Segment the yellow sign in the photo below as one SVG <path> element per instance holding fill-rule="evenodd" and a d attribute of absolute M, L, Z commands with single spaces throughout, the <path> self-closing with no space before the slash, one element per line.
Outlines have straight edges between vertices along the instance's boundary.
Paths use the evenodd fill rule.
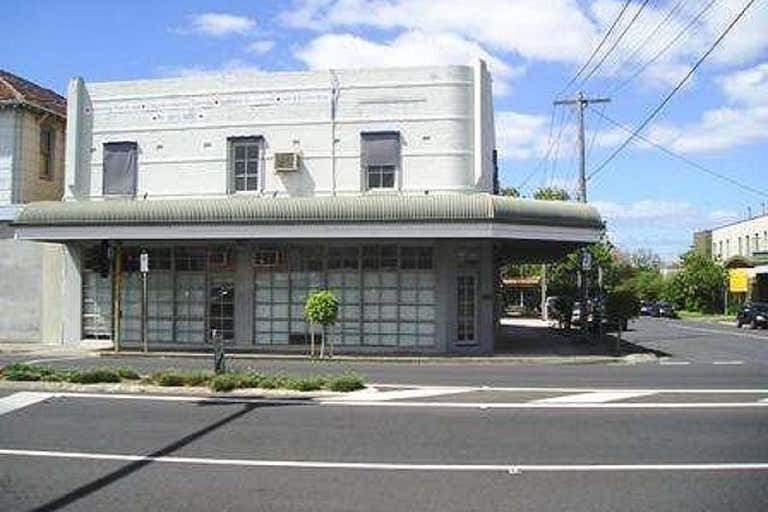
<path fill-rule="evenodd" d="M 746 293 L 748 290 L 748 277 L 746 269 L 740 268 L 729 270 L 729 288 L 730 292 L 737 293 Z"/>

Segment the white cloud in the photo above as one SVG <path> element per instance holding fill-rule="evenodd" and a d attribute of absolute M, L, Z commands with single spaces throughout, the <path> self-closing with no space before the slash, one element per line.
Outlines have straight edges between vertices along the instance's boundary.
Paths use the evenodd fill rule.
<path fill-rule="evenodd" d="M 649 132 L 650 138 L 675 150 L 686 153 L 702 153 L 727 150 L 739 146 L 762 141 L 768 139 L 768 61 L 747 69 L 738 71 L 714 80 L 720 85 L 728 104 L 717 108 L 704 111 L 697 121 L 681 125 L 662 123 L 652 128 Z"/>
<path fill-rule="evenodd" d="M 247 50 L 252 53 L 259 55 L 263 55 L 270 52 L 275 46 L 275 42 L 271 40 L 261 40 L 250 43 L 247 47 Z"/>
<path fill-rule="evenodd" d="M 494 77 L 494 90 L 501 94 L 508 90 L 510 81 L 523 72 L 521 68 L 513 67 L 487 53 L 480 45 L 454 34 L 440 33 L 406 32 L 391 40 L 380 43 L 372 41 L 350 34 L 328 34 L 317 37 L 296 51 L 296 57 L 313 69 L 346 68 L 354 68 L 375 66 L 382 67 L 393 67 L 427 65 L 470 64 L 475 57 L 481 57 L 486 60 Z"/>
<path fill-rule="evenodd" d="M 576 0 L 548 0 L 545 7 L 540 0 L 476 0 L 468 2 L 458 2 L 453 0 L 300 0 L 282 14 L 282 21 L 290 26 L 328 31 L 343 27 L 369 26 L 385 30 L 419 31 L 435 33 L 451 33 L 494 49 L 512 52 L 524 58 L 563 62 L 577 62 L 583 59 L 584 48 L 589 48 L 598 38 L 598 27 L 580 10 Z"/>
<path fill-rule="evenodd" d="M 655 199 L 646 199 L 633 202 L 624 203 L 605 201 L 597 201 L 590 203 L 597 208 L 606 223 L 610 237 L 623 250 L 651 249 L 668 261 L 674 260 L 691 245 L 693 232 L 702 229 L 709 228 L 737 219 L 739 214 L 735 211 L 719 209 L 711 210 L 685 202 Z"/>
<path fill-rule="evenodd" d="M 233 34 L 245 34 L 255 29 L 256 23 L 254 19 L 248 17 L 224 13 L 209 12 L 188 16 L 189 26 L 180 30 L 183 33 L 194 33 L 215 36 L 223 36 Z"/>
<path fill-rule="evenodd" d="M 502 158 L 529 159 L 542 157 L 547 150 L 549 121 L 547 117 L 541 115 L 520 113 L 511 111 L 504 111 L 495 113 L 496 137 L 497 147 Z"/>

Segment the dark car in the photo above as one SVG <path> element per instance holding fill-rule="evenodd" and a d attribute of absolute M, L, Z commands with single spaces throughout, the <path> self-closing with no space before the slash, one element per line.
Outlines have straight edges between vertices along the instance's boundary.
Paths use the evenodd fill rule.
<path fill-rule="evenodd" d="M 652 301 L 644 301 L 646 300 L 640 302 L 640 306 L 639 313 L 640 316 L 655 316 L 656 310 L 656 303 Z"/>
<path fill-rule="evenodd" d="M 671 303 L 665 302 L 657 302 L 655 305 L 655 310 L 653 316 L 661 318 L 677 318 L 677 314 L 675 308 Z"/>
<path fill-rule="evenodd" d="M 744 325 L 748 325 L 751 329 L 755 329 L 759 327 L 765 329 L 768 325 L 768 303 L 756 303 L 758 302 L 744 305 L 737 315 L 736 323 L 738 328 L 740 328 Z"/>

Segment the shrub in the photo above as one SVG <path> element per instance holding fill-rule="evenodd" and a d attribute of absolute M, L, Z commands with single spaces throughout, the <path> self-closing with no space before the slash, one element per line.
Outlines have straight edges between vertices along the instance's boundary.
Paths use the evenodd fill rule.
<path fill-rule="evenodd" d="M 130 368 L 121 367 L 116 370 L 116 372 L 121 379 L 128 380 L 139 380 L 141 377 L 137 372 Z"/>
<path fill-rule="evenodd" d="M 116 371 L 109 369 L 90 369 L 92 370 L 73 371 L 68 373 L 64 380 L 68 382 L 82 384 L 107 383 L 117 383 L 121 381 L 121 378 Z"/>
<path fill-rule="evenodd" d="M 365 387 L 364 379 L 360 376 L 356 374 L 346 374 L 344 375 L 328 377 L 327 387 L 329 390 L 339 392 L 349 392 L 359 390 Z"/>
<path fill-rule="evenodd" d="M 210 386 L 212 390 L 222 392 L 231 391 L 239 387 L 243 382 L 240 375 L 233 373 L 224 373 L 215 376 L 210 382 Z"/>
<path fill-rule="evenodd" d="M 154 382 L 159 386 L 176 387 L 184 386 L 185 382 L 184 376 L 178 373 L 170 372 L 161 372 L 153 375 L 152 380 Z"/>
<path fill-rule="evenodd" d="M 328 381 L 322 377 L 304 377 L 302 378 L 290 379 L 287 383 L 286 387 L 293 390 L 306 392 L 319 390 L 326 386 Z"/>

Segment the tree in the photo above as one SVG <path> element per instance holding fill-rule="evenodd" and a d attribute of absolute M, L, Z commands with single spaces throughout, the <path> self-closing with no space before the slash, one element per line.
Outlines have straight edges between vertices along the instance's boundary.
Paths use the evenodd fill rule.
<path fill-rule="evenodd" d="M 534 192 L 533 198 L 539 200 L 566 201 L 570 200 L 570 196 L 566 190 L 562 188 L 554 187 L 545 187 L 541 188 Z"/>
<path fill-rule="evenodd" d="M 326 337 L 326 327 L 335 324 L 337 320 L 339 308 L 339 300 L 331 291 L 325 290 L 319 290 L 309 295 L 305 305 L 305 316 L 312 326 L 319 324 L 322 326 L 322 333 L 320 353 L 320 359 L 324 356 L 325 343 Z M 311 356 L 314 357 L 315 351 L 314 332 L 314 328 L 311 329 Z M 333 343 L 329 343 L 329 357 L 333 357 Z"/>
<path fill-rule="evenodd" d="M 723 289 L 726 283 L 726 271 L 720 263 L 693 251 L 689 251 L 681 257 L 680 270 L 672 279 L 669 285 L 668 297 L 680 307 L 687 310 L 708 313 L 719 311 L 722 306 Z"/>
<path fill-rule="evenodd" d="M 622 330 L 626 329 L 629 320 L 639 315 L 639 302 L 637 296 L 633 290 L 624 288 L 619 288 L 611 292 L 606 296 L 605 307 L 605 314 L 608 321 L 617 325 L 618 332 L 616 348 L 617 355 L 620 351 L 621 339 Z"/>
<path fill-rule="evenodd" d="M 505 187 L 500 190 L 500 195 L 504 196 L 515 197 L 521 197 L 521 195 L 518 189 L 514 187 Z"/>

